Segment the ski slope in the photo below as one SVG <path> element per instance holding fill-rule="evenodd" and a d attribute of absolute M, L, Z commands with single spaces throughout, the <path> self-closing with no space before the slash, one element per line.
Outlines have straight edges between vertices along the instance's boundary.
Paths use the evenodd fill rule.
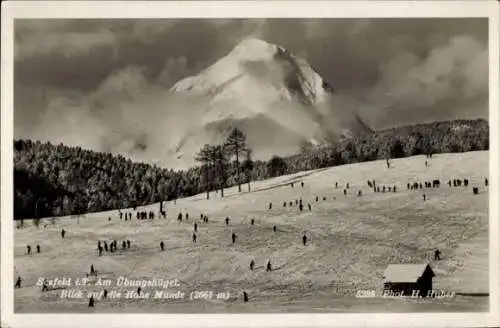
<path fill-rule="evenodd" d="M 488 176 L 488 151 L 434 155 L 425 168 L 425 155 L 393 160 L 389 170 L 384 161 L 354 164 L 300 173 L 252 183 L 252 192 L 247 192 L 247 185 L 242 185 L 243 193 L 237 193 L 237 187 L 226 189 L 224 198 L 213 192 L 209 201 L 204 194 L 166 203 L 167 219 L 137 220 L 132 209 L 122 210 L 133 213 L 131 221 L 119 220 L 118 211 L 86 214 L 85 218 L 58 218 L 54 225 L 48 219 L 37 229 L 26 219 L 24 229 L 15 230 L 15 277 L 22 275 L 24 287 L 15 290 L 15 312 L 22 312 L 242 312 L 459 312 L 488 310 L 488 296 L 459 295 L 450 299 L 430 299 L 408 300 L 380 298 L 355 298 L 355 290 L 367 289 L 381 291 L 383 270 L 390 263 L 430 263 L 436 274 L 433 288 L 469 294 L 488 293 L 488 188 L 484 184 L 484 178 Z M 129 279 L 179 279 L 180 286 L 169 290 L 185 292 L 188 296 L 194 290 L 229 293 L 229 300 L 195 300 L 143 299 L 97 299 L 95 308 L 87 308 L 88 299 L 60 299 L 64 287 L 42 293 L 40 287 L 35 285 L 38 278 L 84 277 L 92 263 L 102 277 L 114 280 L 123 275 Z M 441 180 L 441 188 L 407 191 L 406 182 L 431 181 L 437 177 Z M 108 241 L 118 240 L 118 251 L 97 256 L 97 240 Z M 379 186 L 397 186 L 397 192 L 375 193 L 365 182 L 373 178 Z M 447 180 L 469 178 L 469 187 L 448 187 Z M 41 254 L 26 255 L 26 245 L 30 244 L 35 254 L 37 242 L 42 248 Z M 70 287 L 86 291 L 102 291 L 104 287 L 88 285 L 83 287 Z M 197 244 L 192 244 L 193 221 L 198 221 Z M 177 223 L 178 211 L 189 212 L 189 220 Z M 132 240 L 131 249 L 121 250 L 121 240 Z M 441 261 L 432 261 L 435 248 L 441 249 Z M 301 213 L 295 203 L 301 197 L 306 208 Z M 124 291 L 137 289 L 113 286 L 106 289 Z M 200 222 L 200 212 L 209 216 L 209 223 Z M 310 238 L 307 246 L 301 245 L 304 232 Z M 265 267 L 268 260 L 272 262 L 273 272 L 266 272 Z M 249 294 L 249 303 L 243 303 L 242 290 Z M 479 186 L 480 195 L 472 195 L 472 186 Z M 63 227 L 68 232 L 64 241 L 59 234 Z M 346 197 L 342 192 L 346 183 L 351 184 Z M 255 271 L 249 271 L 249 262 L 255 259 Z M 159 204 L 143 207 L 158 212 Z M 290 181 L 305 182 L 303 189 L 298 182 L 291 189 Z M 282 207 L 284 201 L 294 201 L 293 206 Z M 233 231 L 237 236 L 236 245 L 230 241 Z M 161 239 L 165 244 L 165 251 L 161 252 L 159 246 Z M 156 288 L 145 287 L 143 291 L 153 293 Z M 227 215 L 231 219 L 228 227 L 223 220 Z M 312 212 L 308 211 L 306 202 L 312 203 Z M 423 202 L 422 193 L 428 197 Z"/>

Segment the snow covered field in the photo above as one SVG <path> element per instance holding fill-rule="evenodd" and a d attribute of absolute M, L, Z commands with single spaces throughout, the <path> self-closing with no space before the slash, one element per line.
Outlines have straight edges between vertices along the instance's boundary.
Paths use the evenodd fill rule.
<path fill-rule="evenodd" d="M 23 277 L 22 288 L 15 290 L 15 312 L 128 312 L 222 312 L 459 312 L 488 310 L 488 296 L 464 295 L 441 299 L 417 299 L 355 298 L 356 290 L 375 290 L 380 293 L 383 285 L 382 273 L 389 263 L 430 263 L 436 274 L 433 288 L 462 293 L 488 293 L 488 191 L 483 179 L 488 176 L 488 152 L 434 155 L 426 169 L 424 156 L 393 160 L 390 169 L 381 161 L 341 166 L 308 172 L 252 183 L 252 192 L 248 193 L 246 184 L 242 186 L 243 192 L 239 194 L 236 187 L 226 190 L 224 199 L 214 192 L 207 201 L 204 194 L 167 203 L 167 219 L 136 220 L 134 211 L 130 221 L 120 220 L 117 211 L 87 214 L 84 219 L 58 218 L 54 225 L 48 220 L 43 220 L 38 230 L 26 219 L 24 229 L 15 230 L 15 276 Z M 123 294 L 127 290 L 135 291 L 136 287 L 115 286 L 115 280 L 121 276 L 131 279 L 178 279 L 180 285 L 167 290 L 173 292 L 180 291 L 186 294 L 184 300 L 154 299 L 154 291 L 162 288 L 144 287 L 143 292 L 150 293 L 150 299 L 125 299 Z M 110 287 L 92 285 L 60 287 L 44 293 L 36 283 L 39 277 L 51 279 L 57 277 L 84 278 L 92 263 L 100 277 L 114 281 Z M 63 290 L 101 291 L 105 289 L 123 292 L 121 299 L 96 299 L 95 308 L 88 308 L 88 298 L 60 299 Z M 437 178 L 441 180 L 441 188 L 421 190 L 407 190 L 406 183 L 430 181 Z M 115 238 L 118 243 L 118 251 L 97 256 L 97 240 L 109 242 Z M 375 193 L 365 182 L 373 178 L 379 186 L 397 186 L 397 192 Z M 211 300 L 190 300 L 191 291 L 213 291 Z M 447 181 L 454 178 L 469 179 L 469 187 L 449 187 Z M 197 244 L 192 244 L 193 221 L 198 221 Z M 178 211 L 189 212 L 189 220 L 177 223 Z M 121 242 L 127 239 L 132 241 L 131 249 L 121 250 Z M 441 261 L 433 262 L 433 250 L 441 249 Z M 301 213 L 295 203 L 301 197 L 306 208 Z M 200 223 L 200 212 L 208 215 L 210 223 Z M 303 247 L 301 237 L 305 231 L 309 239 L 308 245 Z M 268 260 L 272 262 L 273 272 L 266 272 L 265 267 Z M 288 185 L 292 181 L 304 181 L 304 189 L 297 182 L 293 189 Z M 228 300 L 216 300 L 219 292 L 229 296 Z M 472 195 L 472 186 L 479 186 L 479 195 Z M 249 262 L 255 259 L 255 271 L 249 271 Z M 64 240 L 59 236 L 62 227 L 68 232 Z M 242 291 L 248 292 L 249 302 L 243 302 Z M 143 208 L 158 212 L 159 204 Z M 231 235 L 234 231 L 237 236 L 236 244 L 232 246 Z M 351 184 L 346 197 L 343 193 L 345 183 Z M 32 246 L 32 255 L 26 255 L 26 244 Z M 294 201 L 293 206 L 282 207 L 284 201 Z M 36 255 L 36 243 L 41 245 L 41 253 Z M 165 251 L 160 251 L 159 242 L 165 242 Z M 228 227 L 223 220 L 227 215 L 231 219 Z M 312 203 L 312 212 L 308 211 L 306 202 Z"/>

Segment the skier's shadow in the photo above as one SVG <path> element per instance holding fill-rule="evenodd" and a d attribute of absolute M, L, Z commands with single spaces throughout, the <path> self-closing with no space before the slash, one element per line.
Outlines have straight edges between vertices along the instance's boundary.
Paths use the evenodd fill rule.
<path fill-rule="evenodd" d="M 280 266 L 275 268 L 272 268 L 271 271 L 277 271 L 285 267 L 287 265 L 285 264 L 284 264 Z"/>
<path fill-rule="evenodd" d="M 270 270 L 267 270 L 267 266 L 265 265 L 260 266 L 256 266 L 255 265 L 254 270 L 262 269 L 266 269 L 266 271 L 277 271 L 285 267 L 287 265 L 285 264 L 282 265 L 278 267 L 271 268 Z"/>
<path fill-rule="evenodd" d="M 60 290 L 64 290 L 68 289 L 69 286 L 59 286 L 55 287 L 47 287 L 46 291 L 48 292 Z"/>

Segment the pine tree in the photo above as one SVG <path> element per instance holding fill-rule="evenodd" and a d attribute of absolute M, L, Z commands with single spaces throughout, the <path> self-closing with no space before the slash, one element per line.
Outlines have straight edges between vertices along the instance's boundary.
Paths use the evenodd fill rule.
<path fill-rule="evenodd" d="M 246 173 L 246 175 L 248 186 L 248 192 L 250 192 L 251 191 L 250 186 L 250 184 L 252 180 L 252 175 L 254 164 L 253 160 L 252 159 L 252 150 L 251 148 L 247 148 L 245 151 L 246 155 L 246 158 L 243 164 L 243 167 Z"/>
<path fill-rule="evenodd" d="M 220 189 L 221 193 L 221 197 L 224 197 L 224 190 L 228 176 L 227 175 L 227 168 L 229 160 L 227 148 L 223 145 L 215 145 L 217 146 L 212 146 L 212 150 L 211 155 L 212 155 L 213 165 L 217 174 L 218 185 Z"/>
<path fill-rule="evenodd" d="M 213 146 L 210 145 L 206 143 L 196 156 L 195 159 L 196 161 L 201 163 L 202 167 L 203 172 L 204 170 L 205 180 L 205 186 L 207 195 L 207 199 L 209 199 L 210 195 L 209 195 L 211 183 L 210 174 L 210 168 L 213 162 L 214 156 L 214 151 Z"/>
<path fill-rule="evenodd" d="M 225 146 L 227 150 L 231 155 L 235 157 L 235 161 L 237 173 L 237 177 L 238 189 L 240 193 L 241 191 L 240 168 L 240 155 L 245 151 L 246 147 L 246 135 L 242 131 L 235 127 L 231 132 L 226 141 Z"/>

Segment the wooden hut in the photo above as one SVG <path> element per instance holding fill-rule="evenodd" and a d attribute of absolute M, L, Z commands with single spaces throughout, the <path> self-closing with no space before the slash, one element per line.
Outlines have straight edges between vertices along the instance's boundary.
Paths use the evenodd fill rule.
<path fill-rule="evenodd" d="M 426 297 L 429 291 L 432 291 L 432 279 L 435 275 L 429 264 L 391 264 L 385 269 L 383 278 L 384 280 L 384 291 L 391 291 L 395 293 L 402 293 L 407 296 L 411 296 L 414 291 L 418 290 L 421 297 Z"/>

